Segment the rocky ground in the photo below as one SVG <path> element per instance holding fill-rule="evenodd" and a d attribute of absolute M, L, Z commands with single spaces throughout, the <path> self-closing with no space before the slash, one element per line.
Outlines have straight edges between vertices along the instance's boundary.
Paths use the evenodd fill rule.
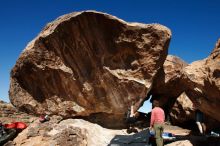
<path fill-rule="evenodd" d="M 18 111 L 10 104 L 4 102 L 0 102 L 1 115 L 0 119 L 3 124 L 12 122 L 17 121 L 21 121 L 27 123 L 28 127 L 20 133 L 18 135 L 13 141 L 10 141 L 4 145 L 7 146 L 45 146 L 52 146 L 50 145 L 59 146 L 121 146 L 147 146 L 148 141 L 147 136 L 147 129 L 138 129 L 139 133 L 135 134 L 134 133 L 128 134 L 125 129 L 118 130 L 108 129 L 102 127 L 97 124 L 92 123 L 81 119 L 63 119 L 59 116 L 52 116 L 49 121 L 42 123 L 39 122 L 38 118 Z M 181 128 L 181 127 L 169 125 L 165 125 L 165 132 L 171 132 L 177 136 L 177 140 L 173 142 L 166 142 L 164 146 L 220 146 L 220 139 L 212 137 L 194 135 L 191 130 Z"/>
<path fill-rule="evenodd" d="M 63 119 L 59 116 L 55 116 L 51 117 L 50 121 L 44 123 L 40 123 L 37 117 L 18 111 L 17 109 L 10 104 L 0 101 L 0 120 L 3 124 L 20 121 L 25 123 L 29 126 L 18 135 L 14 140 L 8 142 L 4 146 L 40 146 L 52 146 L 50 145 L 59 146 L 121 146 L 148 146 L 146 137 L 147 133 L 142 132 L 147 129 L 139 129 L 139 133 L 137 134 L 132 133 L 128 134 L 125 129 L 118 130 L 108 129 L 102 127 L 97 124 L 92 123 L 81 119 Z M 176 135 L 179 138 L 175 141 L 171 142 L 166 142 L 164 146 L 220 146 L 220 138 L 211 137 L 205 136 L 199 136 L 194 133 L 190 130 L 179 127 L 178 126 L 166 125 L 165 128 L 165 132 L 170 132 Z M 122 142 L 115 144 L 114 140 L 120 138 L 124 141 L 124 137 L 128 139 L 128 143 L 122 141 Z M 141 142 L 134 139 L 141 135 Z"/>
<path fill-rule="evenodd" d="M 141 129 L 139 132 L 142 140 L 136 142 L 134 134 L 135 133 L 127 134 L 125 129 L 121 130 L 117 130 L 107 129 L 95 124 L 79 119 L 69 119 L 61 121 L 60 117 L 53 116 L 49 122 L 41 123 L 37 120 L 33 122 L 30 126 L 19 134 L 13 141 L 9 141 L 5 146 L 40 146 L 38 145 L 44 146 L 48 146 L 52 145 L 57 146 L 113 146 L 148 146 L 146 138 L 148 134 L 140 134 L 142 133 Z M 216 142 L 217 139 L 214 141 L 205 137 L 197 136 L 190 135 L 190 130 L 179 128 L 181 127 L 166 125 L 165 130 L 167 132 L 171 132 L 179 136 L 178 140 L 173 142 L 165 143 L 165 146 L 218 146 L 219 142 L 220 141 Z M 115 138 L 121 138 L 121 143 L 114 143 Z M 125 137 L 129 138 L 128 141 L 123 141 Z"/>

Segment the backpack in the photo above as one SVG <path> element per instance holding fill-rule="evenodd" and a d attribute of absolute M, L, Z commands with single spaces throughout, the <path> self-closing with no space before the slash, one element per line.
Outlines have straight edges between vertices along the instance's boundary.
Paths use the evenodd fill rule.
<path fill-rule="evenodd" d="M 15 123 L 5 124 L 4 126 L 5 128 L 10 129 L 24 129 L 28 126 L 24 123 L 22 122 L 13 122 Z"/>

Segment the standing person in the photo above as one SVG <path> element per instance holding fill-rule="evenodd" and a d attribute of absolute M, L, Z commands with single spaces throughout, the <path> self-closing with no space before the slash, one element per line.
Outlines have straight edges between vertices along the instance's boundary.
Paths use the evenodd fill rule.
<path fill-rule="evenodd" d="M 195 118 L 196 124 L 198 128 L 201 135 L 205 134 L 206 130 L 206 126 L 204 122 L 204 114 L 200 111 L 198 107 L 199 107 L 199 104 L 202 104 L 197 101 L 196 100 L 193 104 L 193 109 L 195 112 Z"/>
<path fill-rule="evenodd" d="M 201 135 L 205 134 L 206 130 L 206 126 L 204 122 L 204 116 L 202 112 L 200 110 L 196 109 L 195 114 L 196 118 L 195 116 L 196 122 L 196 123 L 198 127 L 200 134 L 203 134 Z"/>
<path fill-rule="evenodd" d="M 163 140 L 162 136 L 164 128 L 164 124 L 165 116 L 164 111 L 163 109 L 159 107 L 159 101 L 155 100 L 154 99 L 152 104 L 153 108 L 151 113 L 150 128 L 154 127 L 153 128 L 155 132 L 155 137 L 157 146 L 163 146 Z"/>

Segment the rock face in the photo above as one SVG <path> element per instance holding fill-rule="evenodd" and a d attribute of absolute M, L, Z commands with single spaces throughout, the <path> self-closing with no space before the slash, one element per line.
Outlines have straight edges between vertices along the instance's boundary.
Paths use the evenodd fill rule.
<path fill-rule="evenodd" d="M 84 117 L 92 115 L 93 119 L 101 117 L 100 122 L 104 120 L 109 122 L 113 121 L 116 127 L 115 119 L 121 121 L 124 113 L 130 105 L 132 100 L 136 102 L 135 108 L 138 108 L 151 88 L 153 79 L 163 64 L 167 55 L 167 51 L 171 35 L 170 29 L 158 24 L 151 24 L 127 23 L 113 16 L 93 11 L 85 11 L 83 12 L 73 13 L 62 16 L 47 25 L 44 29 L 34 40 L 29 43 L 20 56 L 11 72 L 10 95 L 10 99 L 13 105 L 22 110 L 30 113 L 39 114 L 43 113 L 60 115 L 64 117 L 80 116 Z"/>
<path fill-rule="evenodd" d="M 176 100 L 174 104 L 170 110 L 169 113 L 172 124 L 186 127 L 195 130 L 193 131 L 198 131 L 198 128 L 196 124 L 195 123 L 195 110 L 196 110 L 193 104 L 194 104 L 186 94 L 184 91 Z M 219 122 L 212 117 L 212 116 L 205 114 L 204 115 L 204 122 L 206 126 L 207 132 L 216 128 L 219 128 Z"/>
<path fill-rule="evenodd" d="M 194 120 L 195 122 L 195 109 L 193 108 L 193 104 L 191 100 L 189 98 L 185 93 L 184 91 L 176 100 L 173 106 L 170 111 L 170 116 L 171 120 L 174 125 L 181 125 L 185 123 L 187 124 L 189 121 L 193 121 Z"/>
<path fill-rule="evenodd" d="M 220 41 L 219 39 L 213 51 L 209 57 L 203 60 L 194 62 L 185 68 L 184 69 L 184 76 L 183 80 L 185 85 L 187 89 L 186 93 L 188 96 L 197 107 L 203 112 L 213 118 L 219 121 L 220 121 L 220 96 L 219 98 L 220 92 Z"/>
<path fill-rule="evenodd" d="M 183 86 L 181 82 L 183 77 L 183 68 L 187 66 L 187 62 L 186 64 L 184 61 L 177 57 L 176 56 L 168 55 L 163 65 L 163 68 L 160 69 L 155 78 L 154 81 L 152 89 L 150 92 L 151 93 L 153 98 L 159 98 L 160 103 L 162 107 L 164 107 L 166 114 L 169 114 L 170 110 L 172 107 L 178 96 L 182 93 L 183 93 L 186 88 L 187 87 Z"/>
<path fill-rule="evenodd" d="M 177 97 L 184 91 L 185 87 L 181 86 L 181 80 L 183 76 L 183 70 L 188 64 L 181 59 L 177 57 L 172 55 L 168 55 L 163 65 L 163 68 L 161 68 L 156 77 L 154 81 L 153 87 L 151 92 L 152 92 L 153 95 L 159 95 L 163 97 L 161 98 L 164 98 L 168 96 L 171 97 Z M 173 90 L 174 89 L 176 90 Z"/>
<path fill-rule="evenodd" d="M 155 98 L 159 97 L 160 102 L 168 116 L 169 113 L 172 123 L 175 124 L 182 125 L 186 122 L 195 121 L 195 115 L 193 107 L 192 109 L 193 104 L 203 112 L 207 118 L 205 122 L 206 122 L 208 129 L 212 129 L 218 125 L 216 120 L 220 121 L 219 116 L 219 106 L 220 98 L 218 97 L 220 90 L 220 76 L 218 76 L 218 72 L 220 68 L 219 60 L 220 46 L 220 41 L 218 41 L 213 51 L 209 57 L 203 60 L 194 62 L 192 64 L 188 65 L 180 59 L 174 56 L 168 56 L 163 66 L 160 70 L 156 76 L 152 89 L 150 93 Z"/>

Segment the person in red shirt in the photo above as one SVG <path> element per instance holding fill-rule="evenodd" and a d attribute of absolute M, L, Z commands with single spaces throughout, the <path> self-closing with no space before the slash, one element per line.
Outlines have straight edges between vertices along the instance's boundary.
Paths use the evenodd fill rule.
<path fill-rule="evenodd" d="M 162 136 L 164 128 L 164 124 L 165 116 L 164 111 L 163 109 L 159 107 L 159 101 L 155 100 L 153 100 L 153 105 L 152 103 L 153 108 L 151 114 L 150 127 L 152 130 L 152 126 L 155 132 L 155 137 L 157 146 L 163 146 L 163 140 Z"/>

